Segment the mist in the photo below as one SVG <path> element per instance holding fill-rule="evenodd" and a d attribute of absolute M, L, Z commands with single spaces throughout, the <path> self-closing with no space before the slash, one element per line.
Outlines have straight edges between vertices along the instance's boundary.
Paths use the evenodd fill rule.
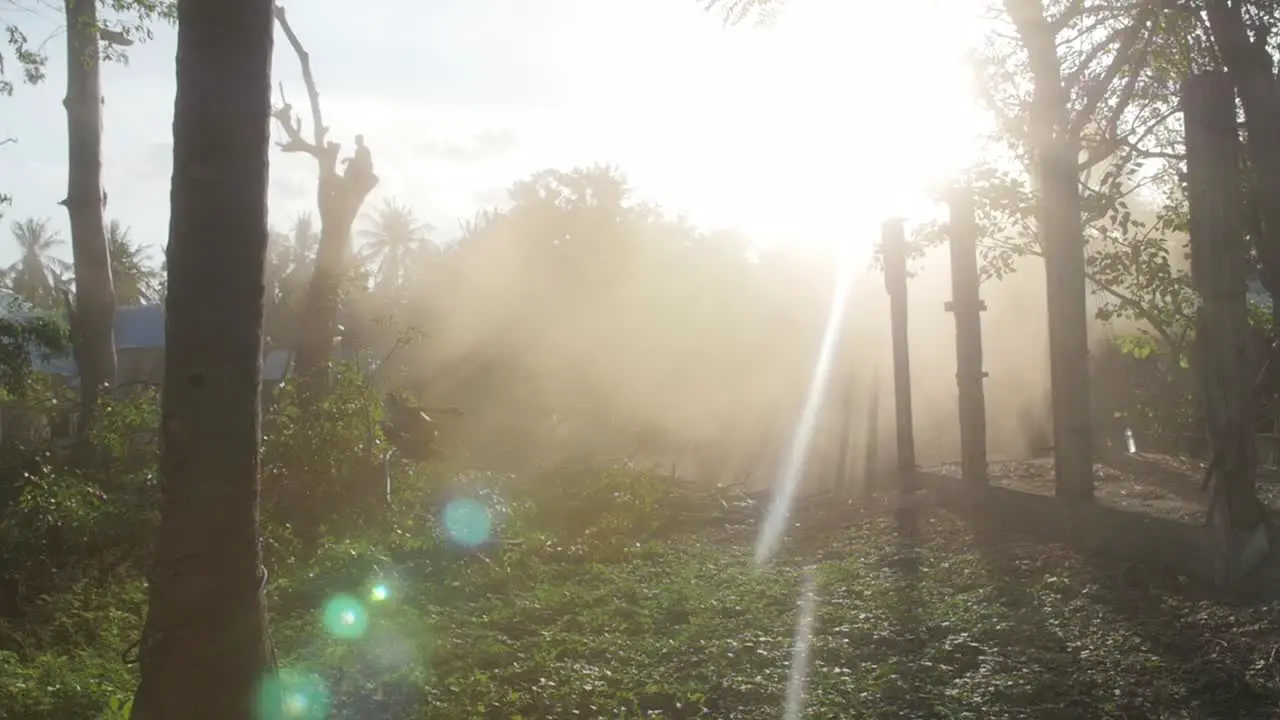
<path fill-rule="evenodd" d="M 756 489 L 771 485 L 802 409 L 842 259 L 839 249 L 800 243 L 761 250 L 740 234 L 702 231 L 630 198 L 625 180 L 609 169 L 542 174 L 512 187 L 510 205 L 480 217 L 461 241 L 422 260 L 423 276 L 409 287 L 399 325 L 416 324 L 425 336 L 399 355 L 404 381 L 427 406 L 458 406 L 465 415 L 445 423 L 444 438 L 457 462 L 502 471 L 528 471 L 578 459 L 619 460 L 660 467 L 698 483 L 741 483 Z M 888 302 L 881 274 L 867 263 L 868 249 L 855 269 L 843 339 L 801 487 L 807 492 L 834 484 L 845 392 L 849 394 L 853 483 L 893 463 L 892 371 Z M 993 459 L 1027 457 L 1051 446 L 1048 354 L 1043 263 L 1026 257 L 1013 273 L 982 287 L 989 451 Z M 950 297 L 949 255 L 944 246 L 912 264 L 909 295 L 913 401 L 918 462 L 925 466 L 956 460 L 959 453 L 954 321 L 943 305 Z M 869 409 L 877 406 L 875 467 L 867 468 Z M 1092 323 L 1094 343 L 1107 335 L 1102 324 Z"/>

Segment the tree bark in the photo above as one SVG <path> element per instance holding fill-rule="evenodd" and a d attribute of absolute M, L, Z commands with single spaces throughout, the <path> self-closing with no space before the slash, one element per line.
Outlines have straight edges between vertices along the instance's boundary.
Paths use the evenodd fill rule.
<path fill-rule="evenodd" d="M 303 397 L 315 398 L 327 388 L 329 359 L 337 331 L 343 277 L 346 273 L 353 224 L 363 202 L 372 188 L 357 187 L 332 171 L 322 171 L 319 205 L 321 220 L 321 231 L 314 274 L 307 289 L 299 331 L 295 370 L 302 383 Z"/>
<path fill-rule="evenodd" d="M 262 709 L 263 702 L 279 702 L 270 682 L 272 667 L 259 532 L 260 377 L 265 299 L 265 261 L 268 242 L 267 202 L 273 16 L 271 0 L 180 0 L 178 12 L 177 97 L 175 102 L 172 207 L 167 269 L 165 380 L 162 399 L 161 519 L 150 583 L 150 603 L 140 651 L 141 675 L 132 720 L 242 720 L 279 715 Z"/>
<path fill-rule="evenodd" d="M 1037 192 L 1035 215 L 1046 267 L 1046 300 L 1048 317 L 1056 495 L 1072 502 L 1091 502 L 1094 494 L 1092 432 L 1087 325 L 1087 283 L 1080 189 L 1080 137 L 1072 121 L 1069 100 L 1054 33 L 1040 0 L 1003 0 L 1027 54 L 1034 87 L 1034 98 L 1029 119 L 1029 148 L 1032 159 L 1031 175 Z M 1117 57 L 1123 57 L 1129 50 L 1120 50 Z"/>
<path fill-rule="evenodd" d="M 1239 5 L 1220 0 L 1209 0 L 1206 5 L 1206 15 L 1215 44 L 1241 101 L 1247 138 L 1245 152 L 1252 174 L 1251 221 L 1250 235 L 1262 269 L 1261 280 L 1273 303 L 1273 324 L 1266 390 L 1275 423 L 1273 434 L 1280 438 L 1280 326 L 1274 320 L 1280 319 L 1280 85 L 1276 79 L 1266 36 L 1251 38 Z"/>
<path fill-rule="evenodd" d="M 956 326 L 956 339 L 958 399 L 963 477 L 975 501 L 981 501 L 988 485 L 987 431 L 984 380 L 981 314 L 986 308 L 980 296 L 980 280 L 977 248 L 979 231 L 976 223 L 972 190 L 966 187 L 954 188 L 949 201 L 950 217 L 948 230 L 951 266 L 952 299 L 947 307 L 953 314 Z"/>
<path fill-rule="evenodd" d="M 65 14 L 67 22 L 68 80 L 64 105 L 68 120 L 68 190 L 63 205 L 67 208 L 70 220 L 76 295 L 74 301 L 74 324 L 78 326 L 73 341 L 80 382 L 81 416 L 79 432 L 82 436 L 89 429 L 100 391 L 115 385 L 117 368 L 113 328 L 115 303 L 104 217 L 105 195 L 101 183 L 102 103 L 100 84 L 100 48 L 96 0 L 65 0 Z"/>
<path fill-rule="evenodd" d="M 1256 495 L 1256 448 L 1253 435 L 1255 366 L 1246 295 L 1246 249 L 1243 236 L 1241 187 L 1238 181 L 1240 150 L 1236 124 L 1235 97 L 1231 79 L 1223 73 L 1205 73 L 1190 77 L 1184 90 L 1183 103 L 1186 137 L 1192 280 L 1201 297 L 1194 353 L 1199 379 L 1199 391 L 1211 446 L 1209 524 L 1219 530 L 1222 546 L 1220 580 L 1225 583 L 1249 568 L 1241 555 L 1247 547 L 1243 540 L 1264 522 L 1265 512 Z"/>
<path fill-rule="evenodd" d="M 1081 222 L 1077 147 L 1068 140 L 1058 139 L 1038 148 L 1035 173 L 1040 191 L 1036 212 L 1039 231 L 1044 245 L 1046 272 L 1046 302 L 1048 316 L 1056 492 L 1058 497 L 1074 502 L 1091 502 L 1094 496 L 1092 430 L 1087 323 L 1087 283 L 1084 254 L 1085 246 Z"/>

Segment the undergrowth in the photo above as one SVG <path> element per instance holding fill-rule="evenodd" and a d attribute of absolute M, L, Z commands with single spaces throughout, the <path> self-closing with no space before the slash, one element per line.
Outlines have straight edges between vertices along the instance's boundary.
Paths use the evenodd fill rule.
<path fill-rule="evenodd" d="M 792 672 L 802 578 L 813 567 L 815 594 L 803 708 L 811 718 L 1273 718 L 1280 703 L 1280 678 L 1274 658 L 1280 631 L 1274 607 L 1232 607 L 1212 601 L 1176 579 L 1084 558 L 1062 547 L 1013 540 L 979 541 L 959 520 L 940 513 L 927 518 L 917 544 L 903 544 L 889 521 L 870 509 L 800 510 L 781 558 L 760 570 L 751 561 L 758 509 L 738 495 L 688 489 L 659 474 L 628 466 L 567 465 L 526 480 L 486 475 L 445 475 L 438 467 L 412 466 L 396 470 L 391 508 L 365 503 L 356 517 L 331 516 L 363 491 L 332 485 L 338 476 L 375 477 L 373 460 L 312 454 L 308 473 L 332 473 L 307 500 L 323 541 L 304 559 L 291 517 L 274 504 L 298 495 L 268 492 L 265 528 L 274 640 L 279 652 L 288 718 L 779 718 Z M 154 486 L 143 427 L 151 421 L 144 397 L 137 408 L 119 408 L 97 442 L 111 474 L 78 471 L 47 456 L 9 490 L 14 498 L 0 514 L 0 578 L 8 592 L 0 621 L 0 718 L 123 718 L 136 678 L 131 655 L 145 609 L 145 570 Z M 267 442 L 267 481 L 288 473 L 287 460 L 310 447 L 381 442 L 363 414 L 360 421 L 308 428 L 296 417 L 267 426 L 290 430 Z M 354 408 L 367 393 L 354 385 L 344 402 Z M 458 519 L 449 514 L 461 506 L 473 514 Z"/>

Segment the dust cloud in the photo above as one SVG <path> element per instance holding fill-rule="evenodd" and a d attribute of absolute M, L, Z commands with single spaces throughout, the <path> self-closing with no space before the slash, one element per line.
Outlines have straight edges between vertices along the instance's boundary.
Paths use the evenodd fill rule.
<path fill-rule="evenodd" d="M 727 234 L 702 235 L 695 253 L 674 226 L 661 225 L 638 243 L 619 242 L 604 249 L 565 238 L 548 245 L 529 241 L 517 226 L 497 227 L 441 253 L 413 303 L 413 314 L 426 336 L 401 355 L 414 388 L 427 406 L 459 406 L 466 415 L 445 422 L 444 438 L 454 462 L 504 471 L 526 471 L 578 459 L 625 459 L 670 470 L 699 483 L 741 483 L 756 489 L 771 485 L 803 405 L 840 262 L 833 249 L 797 248 L 762 253 L 753 262 L 747 240 Z M 981 293 L 989 309 L 983 315 L 989 448 L 992 459 L 1027 457 L 1050 446 L 1048 347 L 1043 262 L 1029 257 L 1010 276 L 985 282 Z M 851 290 L 844 340 L 802 486 L 808 492 L 834 483 L 843 408 L 850 408 L 851 470 L 855 478 L 893 464 L 893 398 L 888 299 L 878 270 L 860 270 Z M 926 466 L 959 458 L 954 321 L 943 305 L 950 295 L 949 257 L 944 247 L 913 263 L 909 305 L 916 443 L 919 464 Z M 874 449 L 866 438 L 877 427 Z M 1094 322 L 1095 341 L 1104 333 Z"/>

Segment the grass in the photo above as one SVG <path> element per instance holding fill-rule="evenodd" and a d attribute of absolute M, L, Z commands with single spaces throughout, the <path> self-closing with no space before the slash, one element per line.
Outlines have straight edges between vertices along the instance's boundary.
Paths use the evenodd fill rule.
<path fill-rule="evenodd" d="M 407 579 L 391 607 L 370 604 L 371 632 L 359 643 L 315 639 L 314 621 L 300 616 L 282 625 L 289 665 L 321 674 L 330 683 L 335 717 L 686 718 L 779 718 L 791 662 L 801 566 L 816 560 L 818 607 L 807 686 L 807 718 L 1274 718 L 1280 706 L 1280 677 L 1273 657 L 1280 642 L 1280 625 L 1269 608 L 1233 608 L 1195 597 L 1195 588 L 1135 568 L 1092 563 L 1059 546 L 981 543 L 958 521 L 941 513 L 926 520 L 915 567 L 903 563 L 891 524 L 870 516 L 829 534 L 796 539 L 784 560 L 761 572 L 751 568 L 749 535 L 702 537 L 631 547 L 611 563 L 564 562 L 556 552 L 522 547 L 492 563 L 474 562 L 442 587 Z"/>
<path fill-rule="evenodd" d="M 278 582 L 273 626 L 290 699 L 306 699 L 289 718 L 671 718 L 774 719 L 781 716 L 791 661 L 802 569 L 816 566 L 818 607 L 808 670 L 805 718 L 1275 718 L 1280 707 L 1280 620 L 1275 607 L 1236 607 L 1214 602 L 1186 583 L 1135 567 L 1094 562 L 1063 547 L 1015 540 L 980 541 L 956 518 L 940 512 L 926 518 L 909 564 L 891 522 L 871 514 L 796 530 L 778 562 L 763 571 L 751 567 L 751 528 L 687 535 L 662 541 L 618 544 L 596 555 L 536 533 L 485 557 L 454 551 L 445 556 L 421 543 L 379 552 L 372 562 L 344 545 L 331 550 L 362 572 L 309 572 Z M 106 594 L 87 588 L 55 601 L 57 607 L 78 609 L 59 620 L 42 618 L 43 635 L 27 634 L 23 651 L 0 655 L 0 717 L 93 717 L 84 708 L 106 706 L 102 693 L 127 691 L 131 672 L 117 660 L 143 607 L 137 587 Z M 325 584 L 325 593 L 347 592 L 369 626 L 358 638 L 342 639 L 325 630 L 321 608 L 291 605 L 287 594 L 308 579 Z M 111 632 L 87 630 L 103 613 L 111 613 Z"/>

